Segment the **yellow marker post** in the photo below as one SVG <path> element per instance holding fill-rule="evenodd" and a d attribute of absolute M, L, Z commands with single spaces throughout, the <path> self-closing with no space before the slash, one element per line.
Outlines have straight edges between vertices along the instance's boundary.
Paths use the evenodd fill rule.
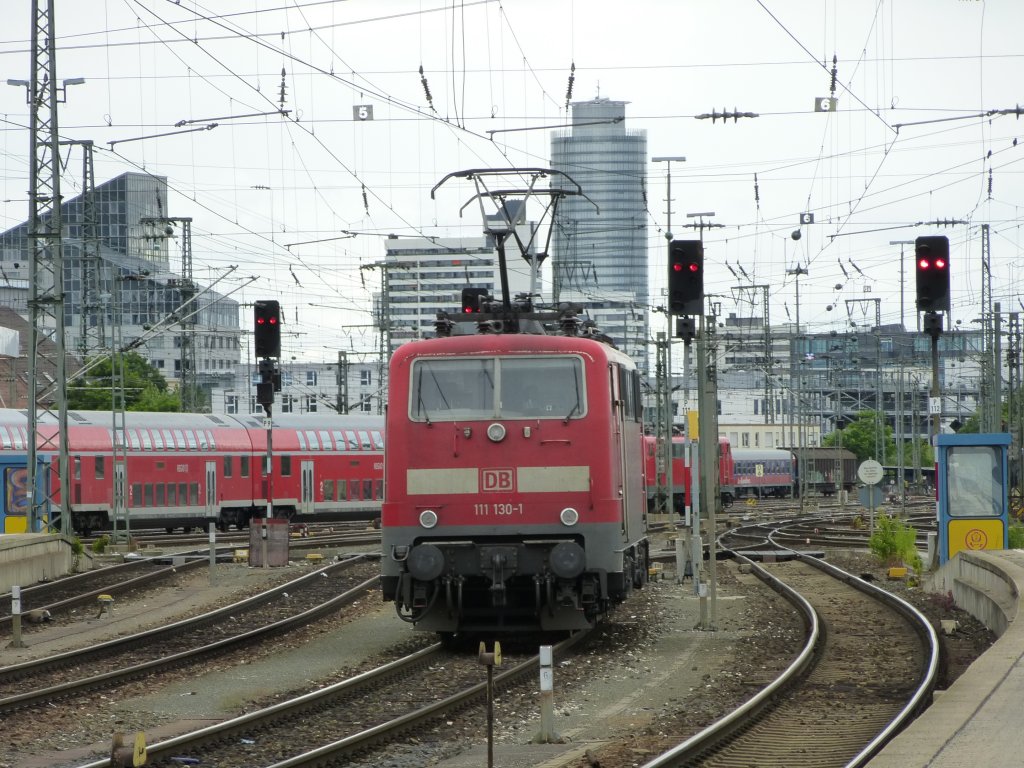
<path fill-rule="evenodd" d="M 501 665 L 501 654 L 500 643 L 496 641 L 494 645 L 494 650 L 491 654 L 486 651 L 486 645 L 482 640 L 479 645 L 478 661 L 487 667 L 487 729 L 488 757 L 487 764 L 488 768 L 493 768 L 493 705 L 494 701 L 493 678 L 493 667 Z"/>

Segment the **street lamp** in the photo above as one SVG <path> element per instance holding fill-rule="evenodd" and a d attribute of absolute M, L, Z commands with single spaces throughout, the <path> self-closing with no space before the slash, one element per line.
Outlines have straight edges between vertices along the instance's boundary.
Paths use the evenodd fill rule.
<path fill-rule="evenodd" d="M 652 158 L 652 162 L 666 162 L 667 188 L 666 198 L 667 208 L 667 220 L 665 236 L 667 241 L 671 241 L 673 236 L 671 229 L 672 201 L 671 192 L 671 162 L 686 162 L 685 156 L 657 156 Z"/>
<path fill-rule="evenodd" d="M 665 469 L 667 504 L 669 520 L 674 510 L 674 490 L 672 436 L 673 431 L 672 384 L 672 341 L 674 337 L 673 319 L 669 303 L 666 302 L 667 333 L 664 342 L 666 352 L 665 357 L 666 380 L 667 384 L 663 402 L 664 422 L 659 426 L 663 441 L 663 458 Z M 670 246 L 673 236 L 671 229 L 672 203 L 671 188 L 671 162 L 686 162 L 685 156 L 654 156 L 651 162 L 666 162 L 667 192 L 666 190 L 667 220 L 665 235 L 666 241 Z M 684 418 L 684 451 L 689 452 L 688 416 L 686 409 L 688 401 L 688 391 L 684 390 L 683 414 Z M 684 388 L 688 372 L 688 344 L 684 350 Z M 684 460 L 684 465 L 689 466 L 688 455 Z"/>

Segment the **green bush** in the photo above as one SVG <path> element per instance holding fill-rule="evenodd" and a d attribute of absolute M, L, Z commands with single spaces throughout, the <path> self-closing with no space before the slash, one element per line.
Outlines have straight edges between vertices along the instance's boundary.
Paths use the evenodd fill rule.
<path fill-rule="evenodd" d="M 916 548 L 916 532 L 914 528 L 904 523 L 896 517 L 882 514 L 877 518 L 875 531 L 869 539 L 869 549 L 886 564 L 895 564 L 902 563 L 912 568 L 916 572 L 921 572 L 923 564 Z"/>
<path fill-rule="evenodd" d="M 1008 540 L 1009 548 L 1014 549 L 1024 549 L 1024 525 L 1017 523 L 1011 523 L 1008 532 Z"/>
<path fill-rule="evenodd" d="M 92 551 L 97 554 L 102 554 L 105 550 L 110 541 L 109 536 L 103 535 L 93 542 L 91 546 Z"/>

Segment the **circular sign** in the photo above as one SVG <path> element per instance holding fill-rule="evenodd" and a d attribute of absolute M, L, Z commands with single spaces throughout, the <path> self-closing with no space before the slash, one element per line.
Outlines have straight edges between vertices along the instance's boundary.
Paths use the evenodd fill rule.
<path fill-rule="evenodd" d="M 882 478 L 884 473 L 882 465 L 875 460 L 869 459 L 860 464 L 858 468 L 858 476 L 861 481 L 868 485 L 876 485 Z"/>

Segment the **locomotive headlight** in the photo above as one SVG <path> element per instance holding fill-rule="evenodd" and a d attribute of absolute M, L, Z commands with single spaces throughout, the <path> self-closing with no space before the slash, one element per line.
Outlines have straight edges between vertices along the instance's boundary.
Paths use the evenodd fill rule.
<path fill-rule="evenodd" d="M 571 507 L 566 507 L 560 513 L 560 521 L 566 526 L 573 526 L 578 522 L 579 516 L 578 511 Z"/>
<path fill-rule="evenodd" d="M 434 510 L 425 510 L 420 513 L 419 518 L 420 525 L 424 528 L 430 529 L 436 526 L 438 522 L 438 516 Z"/>
<path fill-rule="evenodd" d="M 487 428 L 487 435 L 490 440 L 497 443 L 503 440 L 506 435 L 506 429 L 504 425 L 500 423 L 492 423 Z"/>

